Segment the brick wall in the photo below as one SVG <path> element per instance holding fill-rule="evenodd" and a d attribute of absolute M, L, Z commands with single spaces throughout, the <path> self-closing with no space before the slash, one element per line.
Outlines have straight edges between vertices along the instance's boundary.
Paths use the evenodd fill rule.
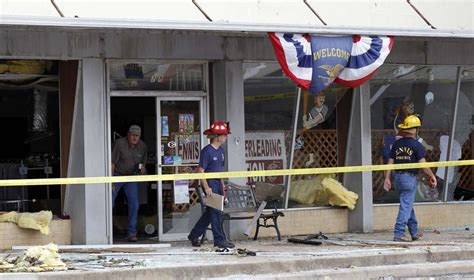
<path fill-rule="evenodd" d="M 52 220 L 50 224 L 50 235 L 47 236 L 42 234 L 36 230 L 19 228 L 16 224 L 10 223 L 0 223 L 0 250 L 9 250 L 13 246 L 21 246 L 23 245 L 28 246 L 45 245 L 51 243 L 59 245 L 71 245 L 71 220 Z"/>
<path fill-rule="evenodd" d="M 283 236 L 317 234 L 320 230 L 324 233 L 342 233 L 348 231 L 348 220 L 349 210 L 342 208 L 324 208 L 320 209 L 289 210 L 284 211 L 285 217 L 278 218 L 280 230 Z M 463 229 L 467 227 L 474 228 L 474 203 L 426 203 L 414 205 L 420 228 L 439 229 Z M 374 231 L 387 230 L 392 230 L 395 222 L 396 216 L 398 212 L 398 204 L 374 206 Z M 276 235 L 274 228 L 261 228 L 259 237 L 275 237 Z"/>
<path fill-rule="evenodd" d="M 285 217 L 280 217 L 278 220 L 280 232 L 283 236 L 296 235 L 316 234 L 320 232 L 329 233 L 336 233 L 347 232 L 348 228 L 348 210 L 344 208 L 322 208 L 324 209 L 302 210 L 290 210 L 284 211 Z M 276 236 L 276 231 L 272 228 L 260 228 L 259 237 L 272 237 Z"/>
<path fill-rule="evenodd" d="M 456 229 L 474 226 L 474 203 L 427 203 L 423 204 L 415 204 L 415 211 L 420 228 L 441 229 Z M 374 207 L 374 230 L 392 230 L 394 226 L 396 217 L 398 212 L 398 205 L 379 205 Z"/>

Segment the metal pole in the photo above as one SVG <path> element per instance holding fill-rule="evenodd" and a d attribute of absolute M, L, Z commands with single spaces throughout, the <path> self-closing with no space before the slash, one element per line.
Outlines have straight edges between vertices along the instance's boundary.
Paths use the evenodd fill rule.
<path fill-rule="evenodd" d="M 457 79 L 455 101 L 453 117 L 452 124 L 452 128 L 451 133 L 448 144 L 447 159 L 449 161 L 451 160 L 453 144 L 454 144 L 454 139 L 456 127 L 458 111 L 459 103 L 460 92 L 461 80 L 462 79 L 461 74 L 462 67 L 459 66 L 457 70 Z M 444 185 L 444 196 L 443 201 L 447 203 L 449 187 L 448 179 L 449 167 L 444 167 L 445 168 Z"/>
<path fill-rule="evenodd" d="M 301 87 L 298 87 L 297 92 L 296 102 L 294 112 L 293 127 L 292 136 L 292 140 L 290 154 L 288 169 L 292 169 L 293 167 L 293 161 L 295 144 L 296 134 L 297 134 L 298 118 L 300 109 L 301 91 Z M 288 177 L 286 181 L 286 187 L 285 204 L 284 206 L 286 210 L 288 207 L 289 194 L 291 185 L 291 176 L 288 176 Z"/>

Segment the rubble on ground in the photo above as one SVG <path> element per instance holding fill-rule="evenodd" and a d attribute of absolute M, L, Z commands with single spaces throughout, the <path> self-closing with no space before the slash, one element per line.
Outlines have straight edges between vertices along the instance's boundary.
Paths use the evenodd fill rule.
<path fill-rule="evenodd" d="M 0 258 L 0 272 L 35 272 L 58 271 L 68 270 L 66 266 L 60 259 L 57 246 L 54 244 L 49 244 L 45 246 L 36 246 L 16 255 L 9 255 L 3 258 Z"/>

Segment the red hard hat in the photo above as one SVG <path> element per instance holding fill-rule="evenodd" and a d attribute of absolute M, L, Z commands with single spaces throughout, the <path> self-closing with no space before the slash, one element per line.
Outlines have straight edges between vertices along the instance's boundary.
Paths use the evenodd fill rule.
<path fill-rule="evenodd" d="M 230 130 L 229 123 L 223 122 L 214 122 L 209 129 L 205 130 L 203 134 L 206 135 L 226 135 L 230 134 Z"/>

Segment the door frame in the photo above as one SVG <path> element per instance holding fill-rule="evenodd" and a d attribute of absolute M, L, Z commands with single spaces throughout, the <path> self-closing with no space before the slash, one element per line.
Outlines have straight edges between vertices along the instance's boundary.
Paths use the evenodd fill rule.
<path fill-rule="evenodd" d="M 138 97 L 175 98 L 202 98 L 202 103 L 201 108 L 204 109 L 201 113 L 202 128 L 209 123 L 210 116 L 209 111 L 210 106 L 209 95 L 210 82 L 209 77 L 209 66 L 208 61 L 202 60 L 172 60 L 150 59 L 141 60 L 133 59 L 105 59 L 106 83 L 106 102 L 107 106 L 106 111 L 106 129 L 107 145 L 106 157 L 109 163 L 112 159 L 111 152 L 112 148 L 111 133 L 111 97 Z M 170 91 L 128 90 L 111 90 L 110 85 L 110 65 L 117 62 L 144 63 L 170 63 L 193 64 L 204 64 L 203 73 L 204 91 Z M 107 236 L 109 245 L 114 243 L 113 232 L 113 217 L 112 194 L 112 184 L 108 183 L 106 185 L 108 194 L 106 202 L 107 228 Z M 201 146 L 207 143 L 207 139 L 203 137 L 206 142 L 201 141 Z M 108 175 L 112 176 L 110 168 L 107 168 Z M 161 147 L 157 147 L 157 151 L 161 152 Z M 160 236 L 158 236 L 158 240 L 161 241 Z M 159 209 L 159 213 L 163 210 Z"/>
<path fill-rule="evenodd" d="M 200 129 L 201 145 L 200 150 L 207 144 L 207 138 L 203 134 L 205 127 L 208 123 L 208 118 L 209 114 L 208 109 L 208 101 L 206 97 L 176 97 L 178 96 L 170 97 L 162 97 L 156 97 L 156 112 L 157 120 L 156 125 L 157 139 L 156 143 L 157 159 L 157 167 L 156 174 L 162 175 L 162 165 L 161 160 L 162 156 L 161 145 L 161 101 L 195 101 L 199 102 L 200 116 Z M 176 241 L 187 240 L 188 233 L 181 233 L 167 234 L 163 233 L 163 188 L 162 181 L 158 181 L 157 184 L 158 188 L 157 192 L 158 198 L 157 197 L 158 207 L 158 241 Z"/>
<path fill-rule="evenodd" d="M 207 138 L 202 134 L 209 121 L 209 100 L 207 92 L 172 92 L 150 91 L 109 91 L 109 104 L 111 104 L 111 98 L 122 97 L 155 97 L 156 128 L 156 135 L 157 139 L 156 143 L 157 161 L 161 160 L 161 109 L 160 107 L 161 101 L 200 101 L 200 118 L 201 150 L 207 143 Z M 163 234 L 162 185 L 161 181 L 157 181 L 157 186 L 158 230 L 157 228 L 159 242 L 166 241 L 173 241 L 186 240 L 188 234 Z M 111 184 L 108 184 L 110 192 L 109 203 L 109 210 L 107 215 L 109 218 L 109 244 L 113 244 L 113 217 Z M 108 127 L 109 151 L 110 151 L 112 146 L 111 135 L 111 106 L 109 105 L 107 109 L 108 119 Z M 157 174 L 161 174 L 161 163 L 157 162 L 155 173 Z M 111 151 L 109 153 L 109 161 L 111 161 Z"/>

